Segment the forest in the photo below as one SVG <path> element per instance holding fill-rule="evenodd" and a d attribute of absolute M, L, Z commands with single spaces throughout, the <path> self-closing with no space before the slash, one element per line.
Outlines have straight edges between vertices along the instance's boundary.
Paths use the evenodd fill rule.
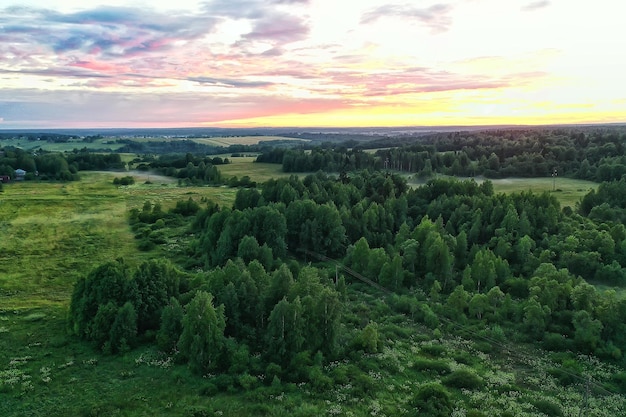
<path fill-rule="evenodd" d="M 111 258 L 76 280 L 67 311 L 67 332 L 105 356 L 122 357 L 149 347 L 168 363 L 184 367 L 203 382 L 203 394 L 209 397 L 244 392 L 272 398 L 301 387 L 313 398 L 326 399 L 328 408 L 308 411 L 336 415 L 478 416 L 495 415 L 614 415 L 624 409 L 626 389 L 626 274 L 626 174 L 623 152 L 626 132 L 601 128 L 586 130 L 505 131 L 440 134 L 422 137 L 416 143 L 366 152 L 356 147 L 325 145 L 308 150 L 276 148 L 258 156 L 257 161 L 281 164 L 284 172 L 304 172 L 238 187 L 231 207 L 212 199 L 181 199 L 167 209 L 150 200 L 126 213 L 137 247 L 150 256 L 142 262 Z M 596 180 L 600 186 L 586 194 L 575 207 L 561 206 L 553 192 L 495 193 L 492 181 L 465 177 L 549 176 L 553 174 Z M 191 154 L 137 159 L 134 163 L 168 176 L 189 179 L 178 186 L 228 183 L 218 172 L 229 160 Z M 515 367 L 531 368 L 553 384 L 549 389 L 532 391 L 533 382 Z M 379 397 L 380 378 L 402 378 L 397 396 Z M 527 350 L 550 357 L 550 366 L 529 366 Z M 602 380 L 591 378 L 586 362 L 592 359 L 606 371 Z M 89 159 L 70 153 L 59 157 L 75 167 Z M 367 408 L 348 402 L 346 398 L 370 398 Z M 497 370 L 482 359 L 491 356 L 494 362 L 510 363 Z M 414 174 L 424 182 L 415 187 L 406 180 Z M 273 408 L 257 408 L 258 414 L 275 415 Z M 595 407 L 585 402 L 592 385 Z M 471 343 L 473 347 L 462 354 L 458 343 Z M 208 409 L 197 408 L 192 415 L 210 415 Z M 5 151 L 4 163 L 20 154 Z"/>

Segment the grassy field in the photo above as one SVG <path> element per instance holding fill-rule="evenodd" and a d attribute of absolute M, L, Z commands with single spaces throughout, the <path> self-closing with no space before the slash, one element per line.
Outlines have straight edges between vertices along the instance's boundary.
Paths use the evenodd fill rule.
<path fill-rule="evenodd" d="M 7 146 L 21 148 L 27 150 L 32 150 L 41 148 L 46 151 L 63 152 L 86 148 L 91 150 L 96 149 L 107 149 L 114 151 L 125 145 L 123 144 L 114 143 L 119 137 L 104 137 L 90 142 L 83 142 L 82 139 L 73 139 L 65 143 L 55 143 L 44 141 L 31 141 L 24 139 L 0 139 L 0 147 Z M 180 140 L 190 140 L 201 144 L 218 147 L 227 147 L 231 145 L 255 145 L 263 141 L 282 141 L 287 140 L 300 141 L 308 141 L 304 139 L 275 136 L 225 136 L 223 137 L 197 138 L 198 137 L 181 138 L 159 137 L 137 137 L 127 138 L 133 141 L 141 143 L 150 142 L 160 142 Z"/>
<path fill-rule="evenodd" d="M 84 142 L 80 139 L 73 140 L 63 143 L 56 143 L 44 141 L 29 141 L 25 139 L 0 139 L 0 147 L 14 147 L 29 150 L 42 149 L 46 151 L 57 152 L 68 152 L 77 149 L 86 148 L 90 150 L 97 150 L 104 149 L 114 151 L 125 145 L 121 144 L 113 143 L 117 138 L 104 138 L 102 139 L 98 139 L 92 142 Z"/>
<path fill-rule="evenodd" d="M 492 180 L 496 192 L 508 193 L 526 191 L 531 191 L 535 193 L 540 193 L 546 191 L 552 193 L 559 201 L 562 207 L 569 206 L 574 208 L 577 202 L 591 190 L 597 188 L 599 184 L 589 181 L 566 178 L 558 178 L 554 184 L 552 178 L 510 178 L 506 179 L 498 179 Z"/>
<path fill-rule="evenodd" d="M 163 376 L 169 372 L 169 366 L 159 364 L 153 351 L 136 352 L 132 358 L 103 357 L 89 346 L 67 336 L 65 320 L 74 282 L 100 264 L 121 257 L 131 266 L 156 255 L 139 251 L 127 220 L 128 209 L 141 207 L 146 200 L 161 203 L 165 210 L 179 200 L 191 197 L 198 201 L 203 197 L 227 206 L 232 204 L 236 190 L 222 187 L 178 187 L 171 178 L 135 173 L 137 184 L 118 188 L 111 183 L 114 176 L 128 173 L 83 173 L 80 181 L 68 183 L 21 182 L 5 185 L 0 199 L 0 416 L 125 415 L 118 412 L 125 408 L 139 410 L 137 415 L 181 415 L 180 412 L 167 412 L 169 404 L 176 395 L 180 400 L 192 395 L 189 405 L 197 402 L 197 388 L 182 382 L 178 387 Z M 163 414 L 146 411 L 154 409 L 154 402 L 164 391 L 169 393 L 159 401 Z M 144 183 L 148 178 L 152 184 Z"/>
<path fill-rule="evenodd" d="M 231 157 L 227 155 L 223 155 L 229 158 L 231 164 L 221 165 L 217 167 L 225 178 L 229 178 L 233 176 L 240 178 L 247 175 L 253 180 L 259 182 L 263 182 L 272 178 L 289 177 L 293 173 L 286 173 L 282 171 L 282 167 L 280 164 L 260 163 L 253 162 L 257 158 L 253 156 L 237 157 Z M 306 176 L 306 174 L 299 174 L 300 178 Z"/>
<path fill-rule="evenodd" d="M 146 254 L 135 250 L 135 240 L 128 226 L 127 216 L 129 209 L 142 207 L 145 201 L 159 202 L 165 210 L 174 206 L 177 201 L 192 198 L 199 202 L 203 197 L 228 207 L 233 203 L 236 190 L 222 187 L 178 187 L 175 181 L 170 178 L 142 173 L 131 173 L 138 183 L 130 186 L 117 187 L 111 184 L 114 177 L 130 173 L 81 173 L 81 181 L 68 183 L 45 183 L 25 182 L 6 185 L 0 199 L 1 236 L 0 245 L 0 309 L 28 308 L 35 305 L 67 302 L 69 289 L 77 277 L 89 270 L 92 265 L 126 256 L 130 262 L 139 262 Z M 40 262 L 43 255 L 47 262 Z M 144 184 L 148 179 L 152 184 Z"/>
<path fill-rule="evenodd" d="M 569 206 L 574 208 L 577 202 L 592 189 L 597 189 L 599 184 L 594 182 L 569 178 L 561 177 L 554 184 L 552 178 L 515 178 L 491 179 L 496 193 L 509 193 L 527 191 L 531 191 L 534 193 L 541 193 L 545 191 L 553 194 L 561 204 L 561 207 Z M 412 176 L 408 176 L 409 185 L 418 186 L 426 182 L 422 180 L 417 180 Z M 485 178 L 473 178 L 477 183 L 482 183 Z M 459 178 L 463 181 L 471 178 Z M 556 185 L 556 190 L 553 189 Z"/>

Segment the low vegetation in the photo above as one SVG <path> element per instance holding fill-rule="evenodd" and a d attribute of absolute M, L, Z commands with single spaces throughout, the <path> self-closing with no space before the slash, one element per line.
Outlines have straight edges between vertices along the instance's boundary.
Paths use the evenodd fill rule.
<path fill-rule="evenodd" d="M 189 181 L 145 171 L 113 173 L 81 171 L 79 182 L 33 181 L 6 183 L 0 196 L 0 272 L 0 415 L 192 415 L 470 416 L 621 415 L 626 406 L 625 333 L 626 233 L 623 223 L 626 180 L 616 179 L 596 186 L 559 179 L 562 191 L 533 189 L 541 182 L 510 182 L 506 194 L 498 192 L 498 182 L 435 178 L 411 188 L 400 171 L 374 170 L 308 174 L 303 177 L 270 174 L 275 164 L 260 164 L 229 157 L 229 164 L 214 164 L 222 179 L 238 176 L 232 187 Z M 560 204 L 558 197 L 572 190 L 584 196 L 577 203 Z M 198 169 L 205 157 L 191 155 L 181 169 Z"/>

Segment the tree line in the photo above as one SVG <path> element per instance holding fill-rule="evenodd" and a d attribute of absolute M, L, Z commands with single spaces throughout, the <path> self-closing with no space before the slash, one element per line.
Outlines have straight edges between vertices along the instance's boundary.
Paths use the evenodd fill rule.
<path fill-rule="evenodd" d="M 412 136 L 389 137 L 363 143 L 318 145 L 304 149 L 271 149 L 259 156 L 258 161 L 282 164 L 283 172 L 308 172 L 320 170 L 328 172 L 348 172 L 361 169 L 392 170 L 413 173 L 426 179 L 436 173 L 463 177 L 484 176 L 489 178 L 518 177 L 545 177 L 554 174 L 600 182 L 621 178 L 626 172 L 626 158 L 624 154 L 626 135 L 622 127 L 606 128 L 492 130 L 481 132 L 459 132 Z M 365 152 L 366 147 L 376 151 Z"/>

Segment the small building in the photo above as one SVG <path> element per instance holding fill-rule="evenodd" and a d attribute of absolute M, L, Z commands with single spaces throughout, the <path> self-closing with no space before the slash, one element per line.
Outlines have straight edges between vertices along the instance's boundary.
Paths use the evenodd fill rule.
<path fill-rule="evenodd" d="M 15 180 L 18 181 L 23 180 L 25 179 L 26 171 L 22 169 L 17 169 L 13 172 L 15 172 Z"/>
<path fill-rule="evenodd" d="M 1 175 L 0 178 L 0 182 L 5 183 L 11 182 L 10 181 L 10 176 L 6 175 Z"/>

